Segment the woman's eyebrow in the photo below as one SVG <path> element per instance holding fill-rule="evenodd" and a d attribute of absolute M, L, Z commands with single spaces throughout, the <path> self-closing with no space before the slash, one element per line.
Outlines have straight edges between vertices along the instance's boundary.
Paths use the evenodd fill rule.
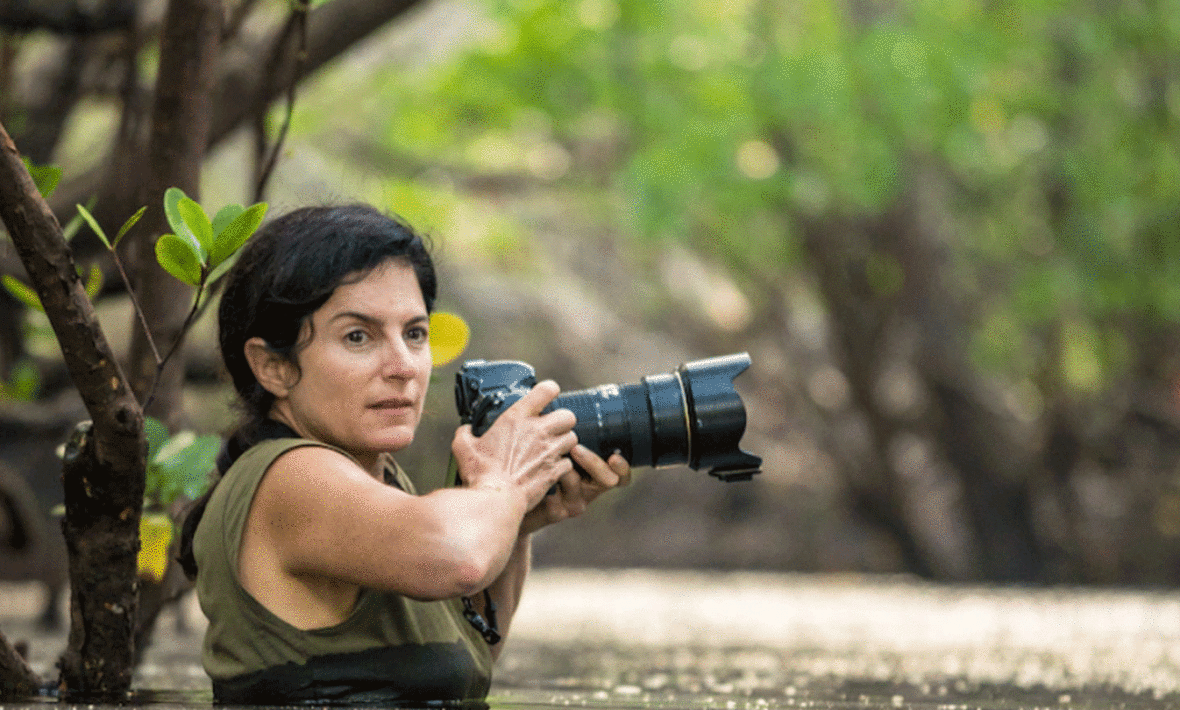
<path fill-rule="evenodd" d="M 380 319 L 364 313 L 353 311 L 342 311 L 332 316 L 328 322 L 331 323 L 343 319 L 353 319 L 361 321 L 368 324 L 378 324 Z"/>
<path fill-rule="evenodd" d="M 328 322 L 331 323 L 341 319 L 345 319 L 349 318 L 358 320 L 364 323 L 374 325 L 379 325 L 383 322 L 380 318 L 367 314 L 355 311 L 343 311 L 332 316 Z M 424 314 L 416 316 L 405 323 L 405 325 L 416 325 L 422 323 L 429 322 L 429 316 Z"/>

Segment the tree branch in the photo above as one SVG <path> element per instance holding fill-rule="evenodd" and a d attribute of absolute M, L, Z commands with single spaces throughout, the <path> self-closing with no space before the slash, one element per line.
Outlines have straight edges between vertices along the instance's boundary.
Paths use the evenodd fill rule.
<path fill-rule="evenodd" d="M 8 30 L 25 32 L 42 29 L 65 34 L 87 34 L 127 28 L 135 22 L 135 4 L 130 0 L 111 0 L 101 3 L 82 3 L 75 0 L 0 0 L 0 25 Z"/>
<path fill-rule="evenodd" d="M 36 290 L 61 347 L 68 370 L 94 423 L 87 426 L 87 441 L 63 472 L 66 512 L 63 524 L 70 555 L 72 625 L 69 646 L 61 662 L 61 678 L 66 694 L 78 697 L 112 697 L 126 692 L 131 681 L 132 631 L 136 610 L 136 559 L 139 515 L 142 504 L 146 448 L 141 411 L 99 325 L 58 222 L 38 192 L 5 128 L 0 124 L 0 215 Z"/>
<path fill-rule="evenodd" d="M 94 314 L 68 245 L 62 238 L 60 224 L 38 192 L 5 128 L 0 124 L 0 218 L 4 222 L 65 354 L 68 368 L 97 430 L 114 434 L 111 438 L 99 436 L 100 457 L 114 465 L 135 461 L 136 454 L 125 451 L 127 443 L 134 442 L 138 408 Z"/>
<path fill-rule="evenodd" d="M 208 147 L 214 146 L 283 94 L 292 80 L 305 78 L 391 21 L 401 16 L 425 0 L 334 0 L 309 13 L 306 59 L 297 71 L 294 52 L 281 53 L 288 58 L 268 73 L 268 62 L 258 62 L 258 56 L 266 56 L 283 34 L 283 24 L 278 25 L 262 40 L 252 46 L 225 53 L 221 58 L 220 72 L 213 95 L 212 114 L 208 137 Z M 51 203 L 57 215 L 73 214 L 75 204 L 85 204 L 93 195 L 108 194 L 103 184 L 128 173 L 127 169 L 111 170 L 105 163 L 87 172 L 65 179 L 51 198 Z M 115 205 L 112 200 L 101 199 L 91 211 L 101 225 L 115 229 L 129 214 L 128 205 Z M 81 251 L 85 244 L 81 235 L 74 245 Z M 94 248 L 102 248 L 94 239 Z"/>
<path fill-rule="evenodd" d="M 296 51 L 295 65 L 287 89 L 285 116 L 273 146 L 267 149 L 265 110 L 257 118 L 257 140 L 256 175 L 253 202 L 264 201 L 266 187 L 283 147 L 293 116 L 299 75 L 307 55 L 308 33 L 308 17 L 309 11 L 308 0 L 297 0 L 278 43 L 271 58 L 272 67 L 284 60 L 289 38 L 297 33 L 299 37 L 299 44 Z"/>
<path fill-rule="evenodd" d="M 285 33 L 284 25 L 277 28 L 253 50 L 244 52 L 238 60 L 225 67 L 216 90 L 214 104 L 217 108 L 212 121 L 209 137 L 210 145 L 218 142 L 256 113 L 259 106 L 265 106 L 280 97 L 291 83 L 305 78 L 387 23 L 423 1 L 421 0 L 334 0 L 312 11 L 307 18 L 307 46 L 306 59 L 300 63 L 297 53 L 288 49 L 278 53 L 283 59 L 274 66 L 273 73 L 268 72 L 268 62 L 257 62 L 257 57 L 274 48 Z M 296 41 L 296 37 L 286 37 L 285 43 Z"/>

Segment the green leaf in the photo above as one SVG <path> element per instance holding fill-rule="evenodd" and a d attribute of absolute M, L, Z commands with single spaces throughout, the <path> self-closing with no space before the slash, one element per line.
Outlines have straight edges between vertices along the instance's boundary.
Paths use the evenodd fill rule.
<path fill-rule="evenodd" d="M 78 212 L 108 249 L 112 248 L 111 244 L 102 228 L 88 210 L 79 203 L 76 206 Z"/>
<path fill-rule="evenodd" d="M 79 214 L 75 214 L 63 228 L 62 233 L 63 239 L 68 242 L 72 240 L 79 230 L 83 222 L 83 217 Z"/>
<path fill-rule="evenodd" d="M 85 286 L 85 291 L 89 299 L 93 302 L 101 290 L 104 282 L 102 269 L 96 264 L 92 264 Z"/>
<path fill-rule="evenodd" d="M 26 358 L 18 362 L 13 368 L 10 376 L 10 380 L 4 387 L 5 393 L 13 400 L 30 402 L 35 400 L 40 389 L 41 381 L 41 375 L 39 369 L 31 360 Z"/>
<path fill-rule="evenodd" d="M 195 247 L 200 248 L 200 242 L 187 225 L 180 212 L 179 204 L 183 199 L 188 199 L 184 192 L 178 188 L 173 187 L 166 190 L 164 197 L 164 207 L 167 220 L 174 234 L 192 242 Z"/>
<path fill-rule="evenodd" d="M 244 206 L 237 204 L 227 204 L 219 210 L 212 220 L 213 229 L 215 240 L 217 236 L 245 210 Z"/>
<path fill-rule="evenodd" d="M 163 485 L 162 477 L 159 468 L 149 464 L 146 469 L 145 474 L 144 504 L 145 508 L 154 502 L 159 500 L 161 496 L 161 489 Z"/>
<path fill-rule="evenodd" d="M 237 260 L 238 253 L 236 252 L 223 261 L 210 271 L 206 283 L 208 287 L 214 284 L 230 269 Z"/>
<path fill-rule="evenodd" d="M 113 241 L 113 247 L 117 247 L 121 240 L 132 227 L 138 222 L 145 212 L 147 207 L 143 206 L 125 222 L 116 235 Z"/>
<path fill-rule="evenodd" d="M 180 200 L 186 197 L 185 193 L 179 188 L 172 187 L 167 189 L 164 196 L 164 206 L 166 218 L 174 233 L 182 231 L 185 227 L 183 220 L 180 215 L 177 206 Z"/>
<path fill-rule="evenodd" d="M 0 279 L 0 281 L 8 292 L 28 307 L 41 311 L 44 311 L 42 303 L 34 290 L 29 286 L 21 281 L 10 275 L 3 275 Z"/>
<path fill-rule="evenodd" d="M 170 437 L 167 427 L 158 418 L 147 416 L 144 420 L 144 432 L 149 448 L 147 456 L 147 461 L 149 465 L 153 462 L 159 451 L 164 445 Z"/>
<path fill-rule="evenodd" d="M 39 166 L 34 164 L 26 157 L 22 157 L 25 166 L 33 180 L 35 185 L 43 198 L 49 198 L 55 190 L 59 182 L 62 175 L 62 169 L 53 165 Z"/>
<path fill-rule="evenodd" d="M 39 390 L 41 382 L 40 371 L 30 358 L 25 357 L 14 364 L 8 382 L 0 381 L 0 400 L 30 402 L 35 400 Z"/>
<path fill-rule="evenodd" d="M 81 214 L 77 212 L 62 229 L 62 234 L 63 238 L 66 242 L 70 242 L 76 235 L 84 221 Z M 92 210 L 97 200 L 93 195 L 88 201 L 86 205 L 86 210 Z"/>
<path fill-rule="evenodd" d="M 219 265 L 240 248 L 258 228 L 266 214 L 268 207 L 266 203 L 256 203 L 241 213 L 234 219 L 216 236 L 210 256 L 209 263 L 211 268 Z"/>
<path fill-rule="evenodd" d="M 155 248 L 157 260 L 162 267 L 171 275 L 189 285 L 197 286 L 201 282 L 202 274 L 202 266 L 200 256 L 197 252 L 197 247 L 190 241 L 172 234 L 165 234 L 158 239 Z"/>
<path fill-rule="evenodd" d="M 168 505 L 182 495 L 191 499 L 198 497 L 204 492 L 208 482 L 207 473 L 213 469 L 222 443 L 220 437 L 212 435 L 197 436 L 192 431 L 182 431 L 168 440 L 156 453 L 150 463 L 159 469 L 161 483 L 160 491 L 161 502 Z"/>
<path fill-rule="evenodd" d="M 209 218 L 199 204 L 189 198 L 184 197 L 177 204 L 177 209 L 186 226 L 195 237 L 199 248 L 200 261 L 204 264 L 212 249 L 213 243 L 213 231 Z"/>

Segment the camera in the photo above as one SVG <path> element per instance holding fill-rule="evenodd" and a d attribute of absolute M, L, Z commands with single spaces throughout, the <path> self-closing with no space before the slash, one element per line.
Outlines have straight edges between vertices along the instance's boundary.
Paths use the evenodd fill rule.
<path fill-rule="evenodd" d="M 725 481 L 748 480 L 761 471 L 761 458 L 741 450 L 739 444 L 747 423 L 744 404 L 732 385 L 734 379 L 749 367 L 751 360 L 745 352 L 684 363 L 671 372 L 650 375 L 633 384 L 611 384 L 560 394 L 543 412 L 569 408 L 578 419 L 574 429 L 579 442 L 605 458 L 618 449 L 631 465 L 660 467 L 684 464 L 695 470 L 710 468 L 709 474 Z M 476 436 L 484 433 L 501 413 L 536 385 L 535 370 L 525 362 L 472 360 L 465 363 L 456 374 L 455 399 L 462 423 L 470 423 Z"/>

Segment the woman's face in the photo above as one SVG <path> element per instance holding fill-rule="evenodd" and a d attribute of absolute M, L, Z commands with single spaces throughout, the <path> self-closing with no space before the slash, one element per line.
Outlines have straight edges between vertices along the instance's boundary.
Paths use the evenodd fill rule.
<path fill-rule="evenodd" d="M 298 371 L 287 363 L 286 391 L 276 399 L 274 412 L 301 435 L 340 447 L 371 468 L 380 452 L 397 451 L 411 444 L 421 415 L 432 366 L 429 338 L 429 318 L 416 275 L 410 265 L 392 259 L 380 265 L 359 281 L 342 284 L 312 316 L 310 332 L 306 325 L 301 339 L 311 338 L 297 351 Z"/>

